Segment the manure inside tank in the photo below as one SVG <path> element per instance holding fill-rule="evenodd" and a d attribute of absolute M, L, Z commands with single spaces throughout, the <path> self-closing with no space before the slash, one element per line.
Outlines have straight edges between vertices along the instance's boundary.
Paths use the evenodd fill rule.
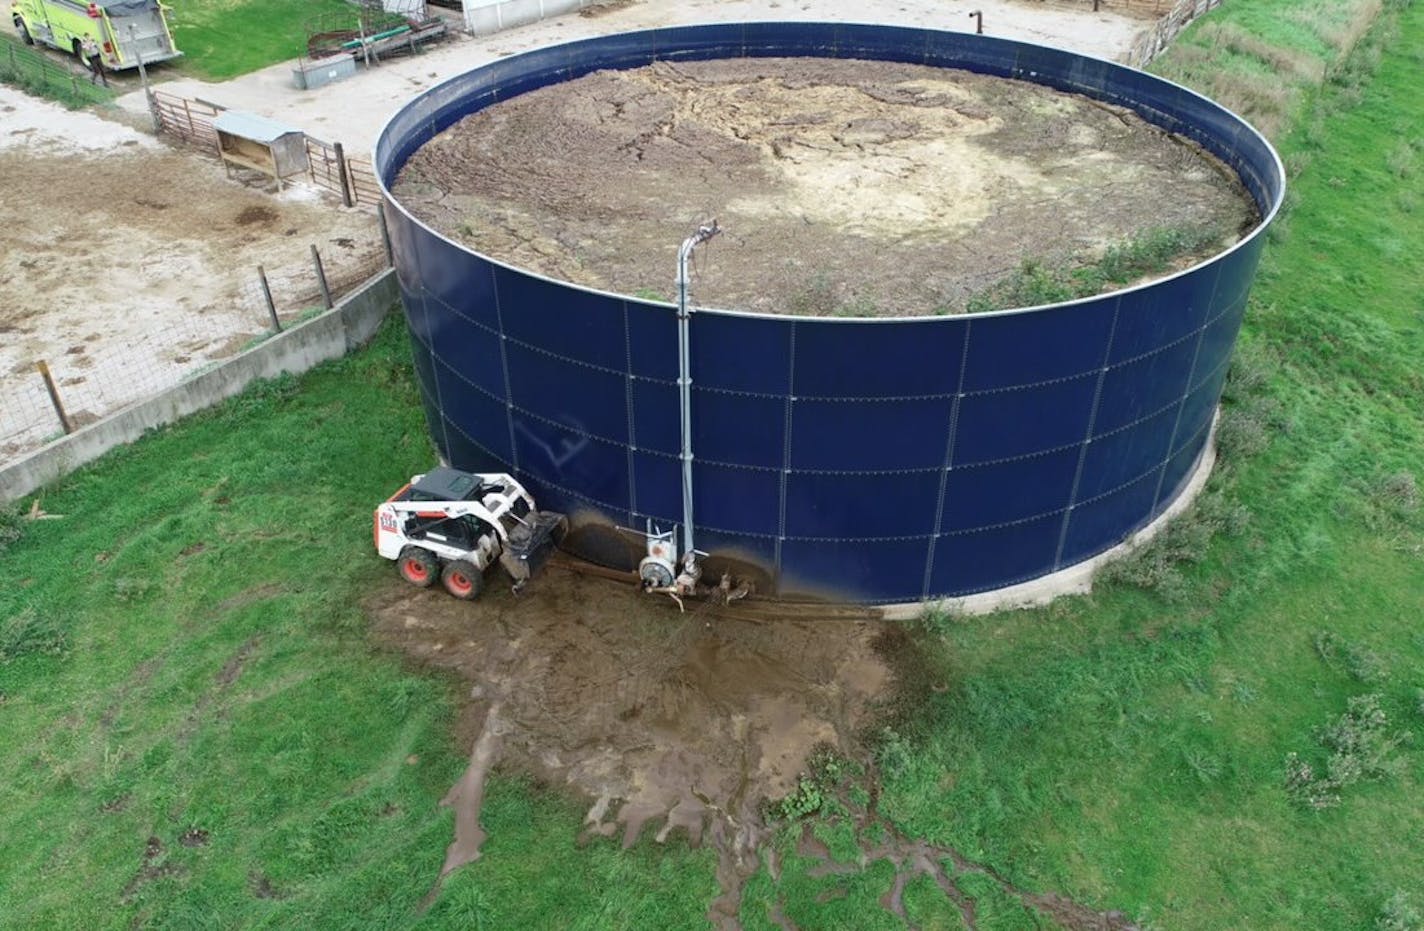
<path fill-rule="evenodd" d="M 632 71 L 603 71 L 527 93 L 467 117 L 421 147 L 402 168 L 392 192 L 412 213 L 445 235 L 486 255 L 560 280 L 651 299 L 672 300 L 677 246 L 697 224 L 715 216 L 726 233 L 698 252 L 693 299 L 702 307 L 821 316 L 889 316 L 938 314 L 1048 303 L 1111 290 L 1187 267 L 1229 246 L 1260 222 L 1255 206 L 1230 169 L 1196 145 L 1152 126 L 1127 110 L 1033 84 L 948 69 L 873 61 L 778 58 L 655 64 Z"/>

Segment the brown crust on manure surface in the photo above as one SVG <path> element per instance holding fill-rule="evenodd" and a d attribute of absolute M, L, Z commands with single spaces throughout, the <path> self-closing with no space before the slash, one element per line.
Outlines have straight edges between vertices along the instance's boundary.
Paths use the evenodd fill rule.
<path fill-rule="evenodd" d="M 562 280 L 620 293 L 671 299 L 677 245 L 699 223 L 715 216 L 727 232 L 698 253 L 694 300 L 701 306 L 763 312 L 860 316 L 915 315 L 962 311 L 968 298 L 1002 280 L 1027 260 L 1074 265 L 1093 262 L 1104 249 L 1164 228 L 1220 231 L 1220 238 L 1199 254 L 1179 256 L 1175 268 L 1186 267 L 1234 241 L 1259 220 L 1239 181 L 1200 148 L 1151 126 L 1129 111 L 1029 83 L 919 65 L 796 58 L 715 60 L 600 72 L 522 95 L 466 118 L 419 149 L 401 171 L 393 192 L 412 212 L 443 234 L 491 257 Z"/>

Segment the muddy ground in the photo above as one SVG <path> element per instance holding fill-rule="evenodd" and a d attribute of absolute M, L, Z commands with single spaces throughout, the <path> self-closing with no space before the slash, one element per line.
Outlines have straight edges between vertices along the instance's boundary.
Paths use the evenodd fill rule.
<path fill-rule="evenodd" d="M 1092 261 L 1109 245 L 1131 240 L 1154 228 L 1212 229 L 1224 247 L 1256 223 L 1255 211 L 1236 179 L 1200 149 L 1117 108 L 1036 85 L 955 71 L 882 62 L 764 59 L 660 64 L 632 71 L 602 72 L 523 95 L 468 117 L 420 149 L 401 171 L 396 196 L 443 233 L 500 259 L 580 284 L 640 296 L 672 297 L 677 244 L 700 223 L 715 217 L 727 232 L 699 252 L 694 299 L 703 306 L 822 315 L 874 315 L 951 312 L 1029 259 L 1074 264 Z"/>
<path fill-rule="evenodd" d="M 643 596 L 636 587 L 551 566 L 520 597 L 494 585 L 474 604 L 456 601 L 437 589 L 419 590 L 394 582 L 369 606 L 379 640 L 398 647 L 423 664 L 453 670 L 471 686 L 460 740 L 472 749 L 471 769 L 447 800 L 456 808 L 457 834 L 447 859 L 446 872 L 477 856 L 483 835 L 477 823 L 484 774 L 493 763 L 530 773 L 588 800 L 587 831 L 633 843 L 646 831 L 661 842 L 677 831 L 693 844 L 710 838 L 728 857 L 727 888 L 741 888 L 731 873 L 754 871 L 761 830 L 760 803 L 790 793 L 812 747 L 822 744 L 857 753 L 859 728 L 891 686 L 891 670 L 874 646 L 882 628 L 863 619 L 765 623 L 721 617 L 697 605 L 682 614 L 670 599 Z"/>
<path fill-rule="evenodd" d="M 762 798 L 788 793 L 811 747 L 824 742 L 850 751 L 865 714 L 891 688 L 890 670 L 873 645 L 882 628 L 866 620 L 767 623 L 730 618 L 693 603 L 684 614 L 671 599 L 644 596 L 633 586 L 550 566 L 520 597 L 493 584 L 475 605 L 454 600 L 438 589 L 420 590 L 393 584 L 370 606 L 379 636 L 426 664 L 452 669 L 470 682 L 477 709 L 463 738 L 473 743 L 481 732 L 500 731 L 502 760 L 532 769 L 551 783 L 570 785 L 593 799 L 594 821 L 603 834 L 617 830 L 631 844 L 648 821 L 660 821 L 659 835 L 680 828 L 696 842 L 713 813 L 720 810 L 745 818 Z M 498 726 L 484 719 L 497 705 Z"/>
<path fill-rule="evenodd" d="M 456 827 L 441 876 L 478 857 L 486 834 L 478 821 L 486 776 L 495 767 L 527 773 L 586 802 L 585 836 L 615 836 L 628 846 L 642 837 L 710 844 L 718 854 L 721 894 L 709 904 L 708 919 L 719 927 L 736 927 L 744 882 L 761 866 L 777 871 L 764 803 L 791 793 L 814 750 L 827 746 L 844 758 L 866 760 L 865 733 L 888 707 L 897 686 L 897 668 L 906 668 L 917 687 L 941 687 L 907 664 L 908 642 L 902 627 L 878 621 L 872 609 L 740 602 L 726 609 L 691 602 L 685 614 L 668 598 L 641 595 L 635 586 L 575 572 L 556 562 L 517 597 L 493 583 L 477 603 L 455 601 L 439 589 L 417 590 L 394 579 L 367 604 L 378 642 L 403 652 L 422 665 L 456 672 L 469 688 L 457 739 L 470 750 L 470 766 L 444 800 L 455 812 Z M 897 836 L 891 828 L 884 843 L 865 853 L 872 859 L 888 858 L 904 874 L 887 894 L 886 907 L 903 915 L 897 892 L 916 871 L 930 875 L 959 907 L 973 929 L 973 904 L 954 885 L 960 872 L 987 874 L 1032 910 L 1072 913 L 1083 921 L 1063 921 L 1067 928 L 1125 928 L 1129 923 L 1051 895 L 1023 892 L 956 852 Z M 825 870 L 837 870 L 807 833 L 801 856 L 826 859 Z M 872 809 L 854 815 L 862 823 L 879 819 Z"/>
<path fill-rule="evenodd" d="M 0 429 L 0 462 L 58 431 L 34 363 L 47 360 L 70 414 L 81 424 L 169 386 L 208 364 L 232 355 L 271 327 L 255 269 L 265 266 L 278 310 L 288 322 L 322 301 L 308 250 L 317 245 L 331 284 L 337 292 L 373 273 L 384 263 L 379 228 L 370 212 L 343 209 L 310 189 L 289 189 L 280 195 L 226 176 L 218 162 L 189 150 L 172 148 L 125 126 L 2 89 L 0 93 L 0 175 L 5 181 L 0 203 Z"/>

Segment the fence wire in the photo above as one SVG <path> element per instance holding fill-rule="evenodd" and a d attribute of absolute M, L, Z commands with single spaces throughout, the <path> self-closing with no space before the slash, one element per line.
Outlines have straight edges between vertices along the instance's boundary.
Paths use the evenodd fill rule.
<path fill-rule="evenodd" d="M 321 313 L 325 309 L 322 288 L 312 265 L 302 266 L 299 253 L 292 264 L 267 276 L 266 290 L 255 272 L 243 282 L 229 306 L 208 307 L 184 317 L 162 316 L 141 329 L 129 323 L 122 334 L 86 338 L 38 357 L 19 344 L 0 343 L 0 465 L 16 459 L 66 434 L 66 428 L 77 429 L 202 373 L 292 325 Z M 328 282 L 334 301 L 389 265 L 383 249 L 378 245 L 357 263 L 344 265 Z M 53 401 L 40 370 L 41 362 L 48 369 L 54 393 Z"/>
<path fill-rule="evenodd" d="M 42 96 L 76 105 L 111 102 L 115 97 L 117 92 L 107 85 L 92 84 L 89 69 L 76 59 L 71 61 L 53 57 L 34 47 L 24 45 L 19 39 L 7 34 L 0 34 L 0 80 Z"/>

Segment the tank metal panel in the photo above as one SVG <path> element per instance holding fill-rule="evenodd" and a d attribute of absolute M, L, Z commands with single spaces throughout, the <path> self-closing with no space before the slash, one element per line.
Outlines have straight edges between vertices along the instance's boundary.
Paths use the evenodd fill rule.
<path fill-rule="evenodd" d="M 1166 280 L 1070 304 L 993 314 L 935 317 L 933 308 L 906 309 L 914 318 L 865 320 L 771 316 L 698 309 L 692 320 L 695 512 L 699 547 L 761 565 L 782 593 L 836 594 L 871 603 L 976 593 L 1029 580 L 1107 550 L 1161 513 L 1179 494 L 1205 446 L 1263 242 L 1264 223 L 1231 251 Z M 544 506 L 640 529 L 649 517 L 667 530 L 681 515 L 676 322 L 671 306 L 554 282 L 471 252 L 432 232 L 387 196 L 386 213 L 411 339 L 415 374 L 433 440 L 452 466 L 515 472 Z M 1284 194 L 1280 162 L 1268 144 L 1238 118 L 1194 93 L 1116 64 L 1002 39 L 914 28 L 820 23 L 750 23 L 679 27 L 601 37 L 511 56 L 457 77 L 417 97 L 390 120 L 376 146 L 377 173 L 387 186 L 412 151 L 457 120 L 501 99 L 598 69 L 639 67 L 654 61 L 746 56 L 859 57 L 949 66 L 1032 81 L 1130 107 L 1163 128 L 1192 138 L 1234 168 L 1269 224 Z"/>

